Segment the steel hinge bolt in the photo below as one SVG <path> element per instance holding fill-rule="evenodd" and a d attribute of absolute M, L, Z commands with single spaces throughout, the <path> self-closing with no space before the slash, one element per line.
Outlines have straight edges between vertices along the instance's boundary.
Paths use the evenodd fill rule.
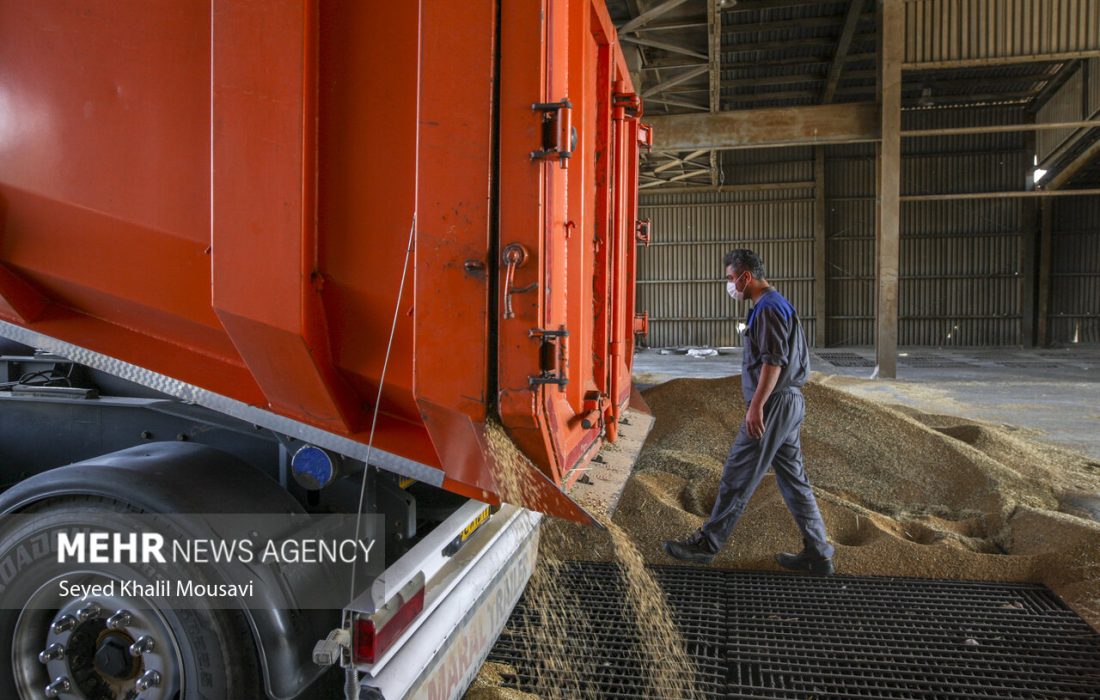
<path fill-rule="evenodd" d="M 109 629 L 116 630 L 122 629 L 130 625 L 133 620 L 133 615 L 128 611 L 124 610 L 120 610 L 106 620 L 106 625 Z"/>
<path fill-rule="evenodd" d="M 155 643 L 154 639 L 148 636 L 143 636 L 129 646 L 129 652 L 131 656 L 138 657 L 153 651 L 155 647 Z"/>
<path fill-rule="evenodd" d="M 71 691 L 72 685 L 69 679 L 65 677 L 59 677 L 46 687 L 44 693 L 47 698 L 59 698 L 62 693 L 67 693 Z"/>
<path fill-rule="evenodd" d="M 160 686 L 161 682 L 161 677 L 158 671 L 152 670 L 148 670 L 135 682 L 135 688 L 139 693 Z"/>
<path fill-rule="evenodd" d="M 55 643 L 49 646 L 39 654 L 38 658 L 41 664 L 46 664 L 52 661 L 63 659 L 65 655 L 65 647 L 59 644 Z"/>

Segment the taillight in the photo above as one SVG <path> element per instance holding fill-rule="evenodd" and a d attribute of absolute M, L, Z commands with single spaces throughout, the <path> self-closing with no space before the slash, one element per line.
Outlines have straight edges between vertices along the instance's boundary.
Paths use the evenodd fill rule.
<path fill-rule="evenodd" d="M 411 581 L 380 610 L 372 615 L 355 618 L 353 648 L 355 663 L 373 664 L 382 657 L 392 644 L 424 609 L 425 595 L 424 577 L 421 573 Z"/>

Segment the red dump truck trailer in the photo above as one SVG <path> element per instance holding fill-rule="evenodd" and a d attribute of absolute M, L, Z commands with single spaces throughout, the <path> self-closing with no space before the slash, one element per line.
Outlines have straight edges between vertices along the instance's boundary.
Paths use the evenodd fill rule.
<path fill-rule="evenodd" d="M 651 141 L 603 0 L 239 1 L 0 0 L 0 372 L 0 696 L 101 699 L 302 698 L 339 664 L 349 696 L 450 698 L 462 694 L 504 624 L 533 567 L 541 513 L 590 523 L 572 488 L 630 423 L 632 342 L 647 320 L 634 312 L 635 246 L 647 233 L 636 217 L 638 153 Z M 301 603 L 314 589 L 338 583 L 284 569 L 254 598 L 214 609 L 166 609 L 148 595 L 87 586 L 55 600 L 42 592 L 67 575 L 65 556 L 117 514 L 255 513 L 293 518 L 352 513 L 375 519 L 385 555 L 379 569 L 351 583 L 345 606 L 319 610 Z M 488 423 L 498 422 L 528 462 L 508 479 L 486 445 Z M 91 565 L 79 575 L 92 582 L 112 576 Z M 157 578 L 159 569 L 136 567 L 134 577 Z"/>

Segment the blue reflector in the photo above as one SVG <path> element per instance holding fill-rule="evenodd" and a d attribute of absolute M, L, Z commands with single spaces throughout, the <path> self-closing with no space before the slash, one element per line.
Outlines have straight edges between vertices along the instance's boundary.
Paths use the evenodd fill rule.
<path fill-rule="evenodd" d="M 330 484 L 336 476 L 336 468 L 330 455 L 323 449 L 309 445 L 299 449 L 292 457 L 291 466 L 295 478 L 304 488 L 318 490 Z"/>

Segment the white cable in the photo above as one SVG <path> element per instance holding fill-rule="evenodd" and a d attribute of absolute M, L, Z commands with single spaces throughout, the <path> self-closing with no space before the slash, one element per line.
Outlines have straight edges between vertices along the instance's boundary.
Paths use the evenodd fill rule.
<path fill-rule="evenodd" d="M 403 293 L 410 259 L 413 248 L 416 225 L 416 213 L 414 212 L 410 229 L 404 264 L 392 323 L 383 363 L 371 424 L 358 504 L 354 536 L 357 541 L 360 535 L 367 479 L 370 467 L 370 459 L 386 374 L 400 312 Z M 356 594 L 357 570 L 357 556 L 352 563 L 351 581 L 349 597 L 349 604 L 354 601 Z"/>

